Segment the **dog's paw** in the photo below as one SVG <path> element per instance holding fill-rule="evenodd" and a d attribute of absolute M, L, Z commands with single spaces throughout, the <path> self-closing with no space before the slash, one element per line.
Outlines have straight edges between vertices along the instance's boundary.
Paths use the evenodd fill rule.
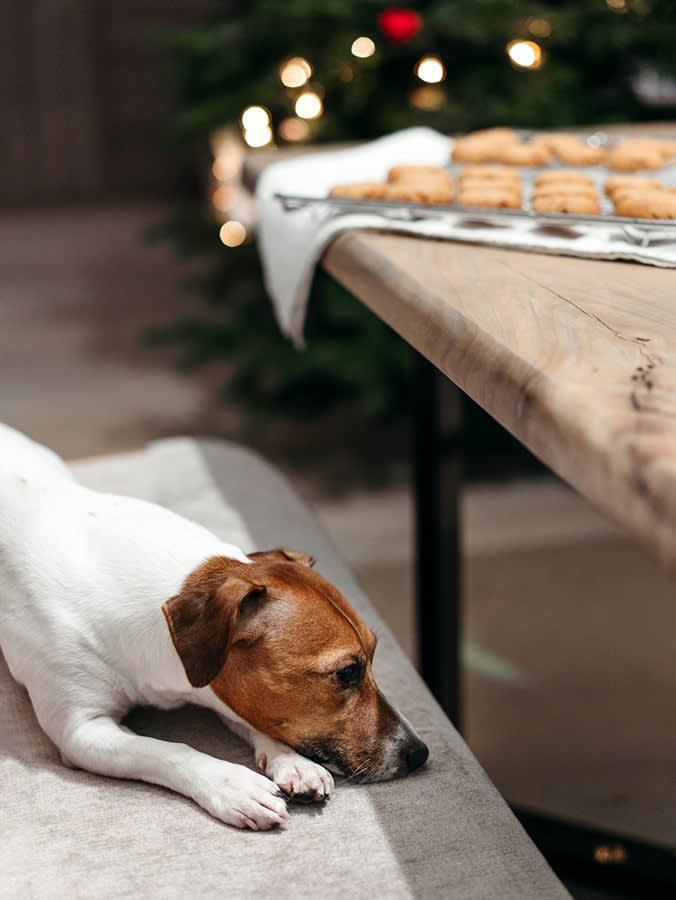
<path fill-rule="evenodd" d="M 213 816 L 225 823 L 242 828 L 249 828 L 256 831 L 269 829 L 284 822 L 287 818 L 286 799 L 273 781 L 245 767 L 221 761 L 213 760 L 200 774 L 200 783 L 193 792 L 194 800 Z"/>
<path fill-rule="evenodd" d="M 292 801 L 304 803 L 323 802 L 328 800 L 334 787 L 334 780 L 331 774 L 322 766 L 290 750 L 272 755 L 261 754 L 256 758 L 257 765 Z"/>

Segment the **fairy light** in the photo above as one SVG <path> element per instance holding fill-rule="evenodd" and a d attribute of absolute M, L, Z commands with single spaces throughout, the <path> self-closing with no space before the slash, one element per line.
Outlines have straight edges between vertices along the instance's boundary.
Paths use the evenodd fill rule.
<path fill-rule="evenodd" d="M 409 97 L 409 102 L 417 108 L 428 111 L 438 110 L 443 106 L 446 98 L 443 89 L 436 86 L 424 85 L 413 90 Z"/>
<path fill-rule="evenodd" d="M 312 68 L 309 62 L 305 59 L 301 57 L 294 57 L 285 61 L 280 67 L 279 76 L 282 83 L 285 87 L 292 88 L 299 88 L 305 85 L 309 80 L 312 74 Z"/>
<path fill-rule="evenodd" d="M 241 245 L 246 240 L 247 232 L 245 227 L 241 222 L 234 220 L 229 220 L 222 225 L 219 232 L 220 239 L 223 244 L 228 247 L 236 247 Z"/>
<path fill-rule="evenodd" d="M 549 37 L 552 32 L 552 27 L 549 21 L 543 18 L 534 17 L 527 20 L 526 23 L 527 30 L 532 34 L 538 37 Z M 616 2 L 624 2 L 624 0 L 616 0 Z"/>
<path fill-rule="evenodd" d="M 509 43 L 506 48 L 509 57 L 512 63 L 519 68 L 536 69 L 542 65 L 543 56 L 541 47 L 535 42 L 531 41 L 516 40 Z"/>
<path fill-rule="evenodd" d="M 627 7 L 626 0 L 606 0 L 606 4 L 611 10 L 615 12 L 624 13 L 627 11 Z"/>
<path fill-rule="evenodd" d="M 420 59 L 416 65 L 414 71 L 418 78 L 422 81 L 431 84 L 435 84 L 444 80 L 446 76 L 446 71 L 442 62 L 439 58 L 432 56 L 427 56 Z"/>
<path fill-rule="evenodd" d="M 362 36 L 354 40 L 351 46 L 351 54 L 358 58 L 368 58 L 375 54 L 375 44 L 371 38 Z"/>
<path fill-rule="evenodd" d="M 265 146 L 271 142 L 273 137 L 270 112 L 265 107 L 259 106 L 249 106 L 243 112 L 240 119 L 243 131 L 244 140 L 249 147 L 258 148 Z"/>
<path fill-rule="evenodd" d="M 312 91 L 306 91 L 297 98 L 294 108 L 297 116 L 303 119 L 314 119 L 320 117 L 323 111 L 323 106 L 322 101 L 318 94 Z"/>
<path fill-rule="evenodd" d="M 250 106 L 245 109 L 241 116 L 241 121 L 242 127 L 246 130 L 255 130 L 269 125 L 270 121 L 270 114 L 268 110 L 261 106 Z"/>
<path fill-rule="evenodd" d="M 284 140 L 290 142 L 302 141 L 309 137 L 310 130 L 307 122 L 303 119 L 296 117 L 289 117 L 280 122 L 278 129 L 279 136 Z"/>

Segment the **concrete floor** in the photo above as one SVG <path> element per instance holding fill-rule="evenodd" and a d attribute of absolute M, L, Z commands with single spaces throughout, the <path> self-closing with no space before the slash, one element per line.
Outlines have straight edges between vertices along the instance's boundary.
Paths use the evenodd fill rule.
<path fill-rule="evenodd" d="M 676 677 L 674 588 L 649 560 L 554 478 L 534 482 L 478 486 L 465 491 L 464 516 L 466 624 L 466 734 L 473 749 L 504 795 L 511 801 L 676 846 Z M 163 209 L 127 207 L 39 213 L 0 213 L 0 417 L 71 458 L 135 447 L 153 438 L 174 433 L 234 435 L 236 416 L 218 404 L 217 389 L 226 373 L 222 365 L 186 375 L 175 372 L 170 352 L 143 349 L 138 342 L 139 329 L 195 312 L 199 301 L 179 294 L 176 284 L 186 272 L 165 246 L 144 247 L 139 236 L 143 226 L 162 220 Z M 415 655 L 411 573 L 412 520 L 409 491 L 399 478 L 374 490 L 357 489 L 338 499 L 323 490 L 321 458 L 312 463 L 313 487 L 295 473 L 300 491 L 310 496 L 331 536 L 408 652 Z"/>

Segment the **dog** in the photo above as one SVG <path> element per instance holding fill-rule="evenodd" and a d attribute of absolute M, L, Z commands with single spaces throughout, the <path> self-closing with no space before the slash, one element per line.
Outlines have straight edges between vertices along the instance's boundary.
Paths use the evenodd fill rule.
<path fill-rule="evenodd" d="M 407 721 L 384 699 L 371 670 L 376 639 L 341 593 L 312 567 L 313 559 L 303 552 L 283 549 L 246 554 L 190 521 L 147 501 L 94 491 L 79 484 L 60 456 L 8 426 L 0 425 L 0 644 L 12 676 L 27 689 L 40 726 L 58 748 L 65 765 L 108 776 L 148 781 L 185 795 L 222 822 L 242 828 L 265 830 L 286 821 L 288 800 L 323 802 L 334 789 L 333 771 L 366 783 L 403 776 L 424 764 L 429 751 Z M 132 707 L 145 704 L 167 709 L 190 703 L 208 707 L 253 746 L 256 770 L 218 759 L 185 745 L 138 735 L 120 723 Z"/>

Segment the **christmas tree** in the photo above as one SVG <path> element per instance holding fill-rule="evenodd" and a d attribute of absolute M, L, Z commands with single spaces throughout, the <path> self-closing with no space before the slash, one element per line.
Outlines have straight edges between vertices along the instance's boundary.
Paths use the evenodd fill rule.
<path fill-rule="evenodd" d="M 673 49 L 676 27 L 672 3 L 662 0 L 566 0 L 525 4 L 514 0 L 464 0 L 418 3 L 408 8 L 392 7 L 378 0 L 325 0 L 321 5 L 302 0 L 217 3 L 209 16 L 185 30 L 155 36 L 169 59 L 181 102 L 172 129 L 175 136 L 203 149 L 215 133 L 227 134 L 214 165 L 214 209 L 181 217 L 168 228 L 182 250 L 209 256 L 209 271 L 197 287 L 212 302 L 212 315 L 178 324 L 155 338 L 182 342 L 189 362 L 223 356 L 238 363 L 228 394 L 245 401 L 249 409 L 306 412 L 323 389 L 321 407 L 343 400 L 356 401 L 375 415 L 397 411 L 406 392 L 409 355 L 402 343 L 325 275 L 317 276 L 309 309 L 307 350 L 298 353 L 279 333 L 264 293 L 254 247 L 252 223 L 236 214 L 243 200 L 235 173 L 243 149 L 368 139 L 414 124 L 424 124 L 450 134 L 491 125 L 547 128 L 673 117 L 674 106 L 655 107 L 660 96 L 644 94 L 645 73 L 667 81 L 676 71 Z"/>

